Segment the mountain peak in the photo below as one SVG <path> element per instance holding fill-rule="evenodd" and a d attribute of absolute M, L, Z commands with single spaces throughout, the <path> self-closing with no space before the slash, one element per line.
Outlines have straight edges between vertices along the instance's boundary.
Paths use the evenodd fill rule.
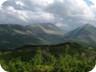
<path fill-rule="evenodd" d="M 92 29 L 96 29 L 96 27 L 90 24 L 86 24 L 84 25 L 80 27 L 79 27 L 82 31 L 82 29 L 87 30 Z"/>
<path fill-rule="evenodd" d="M 94 26 L 90 24 L 86 24 L 82 27 L 94 27 Z"/>
<path fill-rule="evenodd" d="M 90 46 L 96 46 L 96 27 L 90 24 L 86 24 L 82 26 L 77 28 L 77 29 L 74 30 L 69 33 L 66 37 L 68 40 L 76 41 L 77 42 L 84 43 Z"/>

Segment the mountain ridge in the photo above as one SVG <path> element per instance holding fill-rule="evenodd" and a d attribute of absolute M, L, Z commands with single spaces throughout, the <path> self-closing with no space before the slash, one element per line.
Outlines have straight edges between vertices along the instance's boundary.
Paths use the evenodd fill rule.
<path fill-rule="evenodd" d="M 28 25 L 24 26 L 25 25 L 10 24 L 0 24 L 0 49 L 7 48 L 16 48 L 17 46 L 21 46 L 26 44 L 30 44 L 34 45 L 37 44 L 35 45 L 44 44 L 52 44 L 60 42 L 58 41 L 64 36 L 59 33 L 60 32 L 62 31 L 57 27 L 54 27 L 54 25 L 50 24 L 51 27 L 49 29 L 45 29 L 47 28 L 43 25 L 45 24 L 42 24 L 42 27 L 33 25 L 33 26 Z M 47 32 L 48 30 L 53 31 L 53 33 Z"/>
<path fill-rule="evenodd" d="M 7 48 L 15 48 L 25 45 L 29 44 L 36 45 L 54 45 L 66 42 L 71 42 L 80 43 L 82 45 L 86 45 L 94 47 L 96 47 L 96 27 L 93 26 L 89 24 L 84 25 L 77 28 L 71 31 L 66 34 L 64 32 L 54 25 L 50 23 L 46 23 L 45 25 L 44 23 L 42 24 L 26 25 L 9 24 L 0 24 L 0 49 Z"/>
<path fill-rule="evenodd" d="M 67 40 L 71 41 L 80 42 L 90 45 L 88 46 L 95 46 L 96 48 L 96 27 L 93 26 L 89 24 L 86 24 L 86 25 L 79 27 L 72 31 L 67 34 L 66 33 L 65 40 L 69 41 Z"/>

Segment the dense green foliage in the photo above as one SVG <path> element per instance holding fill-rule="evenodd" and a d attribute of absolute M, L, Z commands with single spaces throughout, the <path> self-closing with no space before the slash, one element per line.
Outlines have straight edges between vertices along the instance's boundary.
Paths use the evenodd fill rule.
<path fill-rule="evenodd" d="M 77 52 L 73 54 L 71 54 L 69 53 L 69 49 L 70 49 L 68 45 L 67 48 L 66 47 L 65 52 L 63 52 L 57 55 L 53 53 L 40 49 L 42 48 L 37 48 L 33 50 L 25 50 L 19 51 L 21 50 L 17 51 L 14 51 L 10 52 L 12 51 L 2 52 L 0 54 L 0 63 L 1 63 L 3 68 L 8 71 L 11 72 L 87 72 L 91 70 L 92 70 L 92 69 L 95 65 L 96 58 L 95 60 L 94 58 L 92 59 L 93 56 L 89 55 L 91 56 L 89 56 L 90 58 L 84 54 L 82 54 L 82 55 Z"/>

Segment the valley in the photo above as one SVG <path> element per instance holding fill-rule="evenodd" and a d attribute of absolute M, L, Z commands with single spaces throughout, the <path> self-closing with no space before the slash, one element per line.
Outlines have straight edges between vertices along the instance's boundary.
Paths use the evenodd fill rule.
<path fill-rule="evenodd" d="M 11 72 L 49 72 L 82 72 L 83 69 L 83 72 L 87 72 L 91 70 L 95 66 L 96 62 L 96 27 L 93 26 L 88 24 L 85 25 L 77 28 L 67 33 L 63 31 L 57 27 L 52 24 L 48 23 L 48 25 L 46 24 L 42 24 L 26 25 L 26 26 L 14 24 L 1 24 L 0 27 L 0 63 L 5 70 Z"/>

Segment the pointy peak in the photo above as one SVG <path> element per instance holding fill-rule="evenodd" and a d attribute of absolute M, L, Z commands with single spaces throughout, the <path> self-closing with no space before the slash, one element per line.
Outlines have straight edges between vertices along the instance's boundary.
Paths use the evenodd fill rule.
<path fill-rule="evenodd" d="M 94 25 L 89 24 L 85 24 L 85 27 L 89 27 Z"/>
<path fill-rule="evenodd" d="M 91 27 L 91 29 L 96 27 L 90 24 L 85 24 L 82 28 L 86 29 L 90 29 Z"/>

